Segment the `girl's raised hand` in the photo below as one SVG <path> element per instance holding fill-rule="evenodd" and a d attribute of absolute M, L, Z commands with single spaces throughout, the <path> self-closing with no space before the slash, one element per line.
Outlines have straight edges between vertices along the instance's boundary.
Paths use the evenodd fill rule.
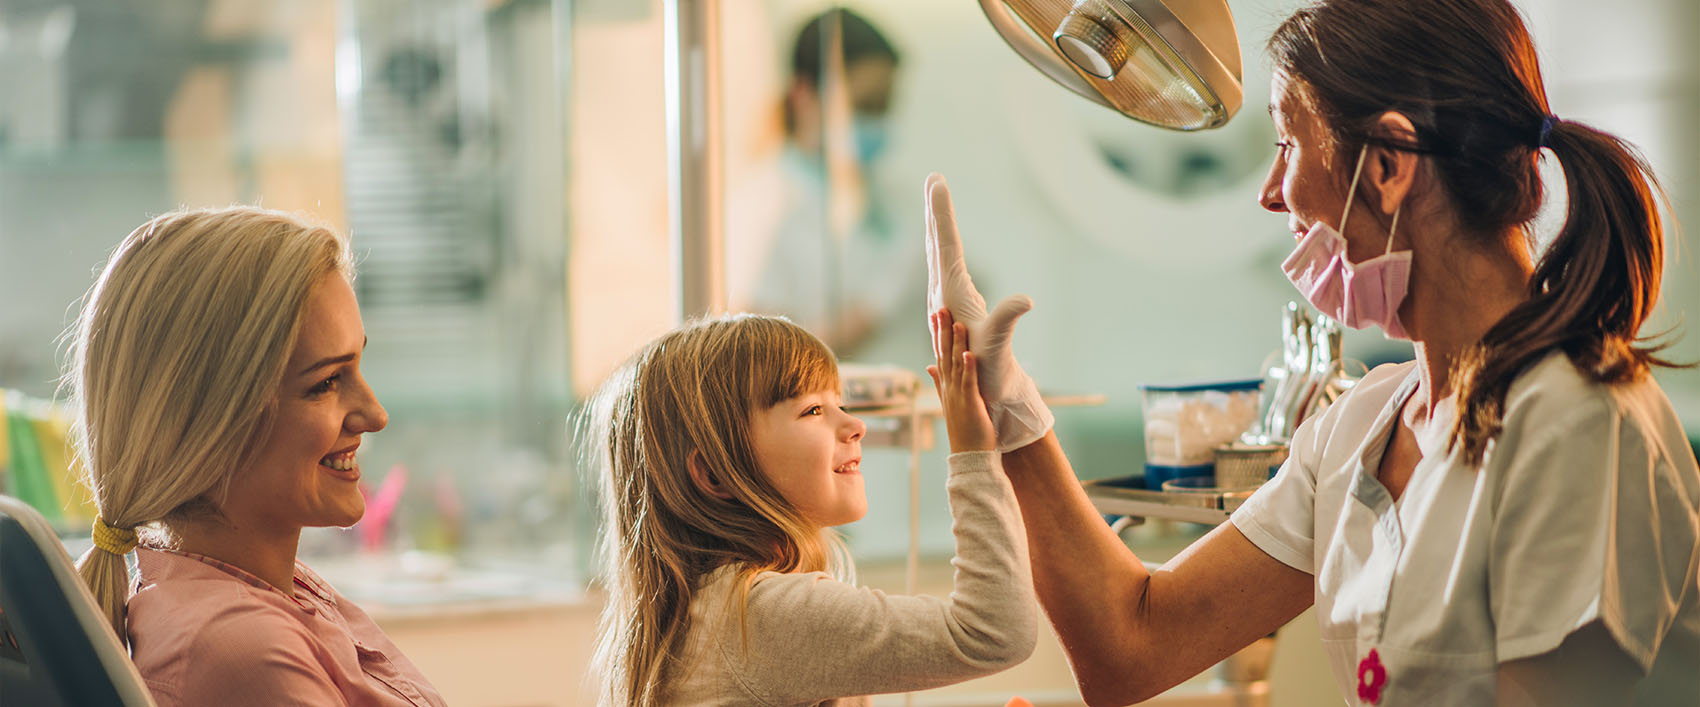
<path fill-rule="evenodd" d="M 997 436 L 978 386 L 978 358 L 969 350 L 967 327 L 953 321 L 948 309 L 941 309 L 930 314 L 928 322 L 937 363 L 926 368 L 933 380 L 940 398 L 952 452 L 985 451 L 996 449 Z"/>

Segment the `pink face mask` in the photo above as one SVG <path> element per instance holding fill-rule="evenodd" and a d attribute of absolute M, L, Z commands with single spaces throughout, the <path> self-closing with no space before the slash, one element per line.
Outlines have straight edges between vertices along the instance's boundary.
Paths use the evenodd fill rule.
<path fill-rule="evenodd" d="M 1411 264 L 1411 250 L 1390 251 L 1399 211 L 1396 207 L 1388 239 L 1387 248 L 1382 255 L 1354 265 L 1346 260 L 1347 242 L 1336 230 L 1321 222 L 1314 224 L 1283 263 L 1282 268 L 1288 278 L 1318 310 L 1355 329 L 1379 325 L 1390 339 L 1410 339 L 1398 316 L 1398 309 L 1406 295 Z M 1366 151 L 1366 145 L 1357 162 L 1340 228 L 1344 230 Z"/>

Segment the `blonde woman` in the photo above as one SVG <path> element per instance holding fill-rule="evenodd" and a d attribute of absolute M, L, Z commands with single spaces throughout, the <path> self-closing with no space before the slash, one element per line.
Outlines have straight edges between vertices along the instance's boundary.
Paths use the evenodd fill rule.
<path fill-rule="evenodd" d="M 121 243 L 88 295 L 74 333 L 67 383 L 76 406 L 75 435 L 99 512 L 93 548 L 78 565 L 161 707 L 176 705 L 441 705 L 441 696 L 368 617 L 295 558 L 302 527 L 353 525 L 364 513 L 356 451 L 364 434 L 383 429 L 388 417 L 359 371 L 365 335 L 351 283 L 353 271 L 347 242 L 336 233 L 278 212 L 239 207 L 165 214 L 139 227 Z M 138 590 L 129 595 L 124 555 L 137 552 Z"/>
<path fill-rule="evenodd" d="M 975 384 L 977 362 L 966 351 L 966 329 L 936 318 L 932 323 L 938 366 L 930 369 L 940 392 L 951 442 L 949 490 L 956 540 L 956 582 L 949 599 L 888 595 L 848 583 L 849 564 L 829 527 L 858 520 L 867 510 L 860 470 L 862 422 L 841 409 L 834 355 L 817 338 L 785 319 L 738 315 L 689 324 L 652 342 L 606 384 L 594 409 L 596 451 L 605 469 L 603 500 L 609 599 L 598 651 L 605 705 L 867 705 L 866 695 L 929 688 L 994 673 L 1027 659 L 1036 641 L 1037 610 L 1027 566 L 1026 542 L 1012 489 L 992 448 L 995 435 Z"/>

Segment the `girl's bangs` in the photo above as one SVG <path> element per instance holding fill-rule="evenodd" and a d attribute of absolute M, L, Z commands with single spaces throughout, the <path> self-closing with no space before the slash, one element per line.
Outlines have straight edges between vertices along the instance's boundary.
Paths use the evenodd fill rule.
<path fill-rule="evenodd" d="M 756 387 L 754 400 L 764 407 L 770 407 L 784 400 L 813 392 L 839 389 L 839 376 L 835 357 L 823 342 L 803 328 L 784 320 L 769 319 L 764 322 L 772 337 L 762 336 L 756 338 L 771 338 L 761 348 L 766 350 L 751 358 L 754 369 L 750 381 Z"/>

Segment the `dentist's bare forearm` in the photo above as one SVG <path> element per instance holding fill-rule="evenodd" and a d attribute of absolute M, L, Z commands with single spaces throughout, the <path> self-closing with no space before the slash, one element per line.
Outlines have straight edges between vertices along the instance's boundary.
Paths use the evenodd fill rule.
<path fill-rule="evenodd" d="M 1142 563 L 1111 530 L 1091 504 L 1052 430 L 1037 442 L 1005 454 L 1003 462 L 1019 503 L 1028 537 L 1036 592 L 1049 620 L 1057 632 L 1084 693 L 1103 675 L 1135 673 L 1140 669 L 1130 654 L 1142 632 L 1139 622 L 1143 594 L 1150 576 Z"/>
<path fill-rule="evenodd" d="M 1189 678 L 1294 618 L 1313 602 L 1312 576 L 1284 565 L 1257 548 L 1230 521 L 1213 530 L 1154 573 L 1149 571 L 1107 526 L 1091 504 L 1052 432 L 1033 444 L 1003 455 L 1004 467 L 1012 482 L 1028 536 L 1036 592 L 1068 655 L 1083 697 L 1090 704 L 1125 704 L 1149 698 Z"/>
<path fill-rule="evenodd" d="M 1092 505 L 1059 444 L 1053 430 L 1034 443 L 1003 455 L 1003 464 L 1015 490 L 1029 538 L 1035 575 L 1042 597 L 1048 593 L 1064 598 L 1072 592 L 1099 598 L 1105 595 L 1102 585 L 1112 582 L 1124 587 L 1133 586 L 1127 593 L 1136 596 L 1138 587 L 1149 575 L 1144 566 L 1108 526 Z"/>

